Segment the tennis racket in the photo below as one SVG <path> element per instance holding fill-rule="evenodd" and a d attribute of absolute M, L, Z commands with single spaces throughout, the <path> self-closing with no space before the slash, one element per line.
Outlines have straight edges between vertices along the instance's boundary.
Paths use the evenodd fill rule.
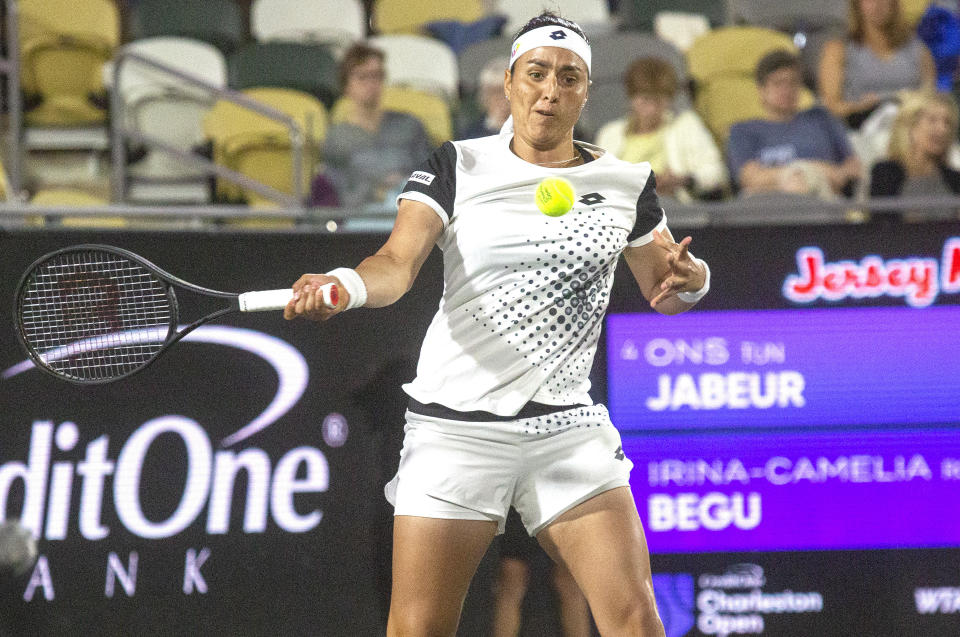
<path fill-rule="evenodd" d="M 31 265 L 19 283 L 15 299 L 14 315 L 17 335 L 33 362 L 41 369 L 59 378 L 80 384 L 105 383 L 127 377 L 149 366 L 163 353 L 195 329 L 208 322 L 235 312 L 282 310 L 294 295 L 291 288 L 238 294 L 207 289 L 179 279 L 132 252 L 111 246 L 86 244 L 64 248 L 43 256 Z M 175 286 L 200 295 L 225 300 L 224 306 L 181 328 Z M 331 283 L 322 287 L 323 301 L 331 308 L 338 304 L 338 287 Z"/>

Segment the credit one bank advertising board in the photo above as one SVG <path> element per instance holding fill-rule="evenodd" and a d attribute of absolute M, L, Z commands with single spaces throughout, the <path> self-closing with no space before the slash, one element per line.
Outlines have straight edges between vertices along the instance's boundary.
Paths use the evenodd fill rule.
<path fill-rule="evenodd" d="M 957 239 L 945 242 L 942 259 L 884 259 L 878 255 L 830 264 L 820 248 L 808 246 L 796 251 L 797 270 L 783 277 L 783 299 L 795 309 L 697 311 L 666 318 L 648 312 L 610 315 L 607 322 L 608 402 L 613 420 L 623 434 L 625 453 L 635 462 L 631 485 L 646 524 L 651 551 L 674 552 L 957 547 L 960 539 L 960 461 L 960 305 L 930 305 L 937 294 L 957 291 Z M 867 302 L 900 297 L 902 303 L 871 307 Z M 797 289 L 819 294 L 797 295 Z"/>
<path fill-rule="evenodd" d="M 387 439 L 402 430 L 402 411 L 394 418 L 383 412 L 389 400 L 376 378 L 403 348 L 398 316 L 387 310 L 377 331 L 384 341 L 364 341 L 372 329 L 364 313 L 329 325 L 284 321 L 279 311 L 242 315 L 198 328 L 143 372 L 115 383 L 77 387 L 36 370 L 15 339 L 10 310 L 17 278 L 31 261 L 55 248 L 90 241 L 90 237 L 52 233 L 0 236 L 0 484 L 0 518 L 17 520 L 37 541 L 38 557 L 25 573 L 11 580 L 0 563 L 0 635 L 107 635 L 172 634 L 357 636 L 384 632 L 386 571 L 389 567 L 389 510 L 381 492 L 399 453 Z M 136 252 L 188 280 L 219 289 L 272 289 L 295 280 L 302 272 L 350 261 L 354 252 L 376 250 L 380 238 L 322 243 L 310 237 L 282 235 L 123 234 L 98 239 Z M 219 305 L 177 290 L 183 324 Z M 343 342 L 354 344 L 350 358 L 341 356 Z M 398 391 L 401 381 L 384 380 Z"/>

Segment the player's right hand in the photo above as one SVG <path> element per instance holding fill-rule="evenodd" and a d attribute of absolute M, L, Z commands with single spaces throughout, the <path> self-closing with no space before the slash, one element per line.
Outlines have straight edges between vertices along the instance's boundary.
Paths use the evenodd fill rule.
<path fill-rule="evenodd" d="M 304 274 L 292 286 L 294 296 L 284 309 L 284 318 L 288 320 L 300 317 L 316 321 L 325 321 L 343 310 L 350 299 L 345 288 L 337 278 L 322 274 Z M 337 307 L 329 308 L 324 302 L 320 287 L 328 283 L 335 283 L 338 287 L 339 297 Z"/>

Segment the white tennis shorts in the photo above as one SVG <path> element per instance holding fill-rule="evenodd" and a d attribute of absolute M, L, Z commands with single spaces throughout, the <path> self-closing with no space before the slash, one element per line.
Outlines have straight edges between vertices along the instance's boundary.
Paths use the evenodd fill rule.
<path fill-rule="evenodd" d="M 404 441 L 398 473 L 385 487 L 385 496 L 395 508 L 395 514 L 434 518 L 497 521 L 499 534 L 503 531 L 508 510 L 511 505 L 517 509 L 528 532 L 534 536 L 564 512 L 598 494 L 613 488 L 629 485 L 629 474 L 634 464 L 623 454 L 620 436 L 603 404 L 573 408 L 549 415 L 504 422 L 464 422 L 425 416 L 407 411 Z"/>

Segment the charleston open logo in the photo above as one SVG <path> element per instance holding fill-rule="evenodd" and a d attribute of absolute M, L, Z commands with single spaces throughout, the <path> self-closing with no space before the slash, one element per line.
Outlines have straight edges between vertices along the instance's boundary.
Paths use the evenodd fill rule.
<path fill-rule="evenodd" d="M 288 533 L 303 533 L 316 528 L 323 518 L 322 510 L 299 511 L 294 505 L 295 494 L 327 492 L 331 475 L 326 457 L 319 448 L 298 445 L 274 460 L 264 450 L 254 446 L 236 447 L 272 425 L 297 403 L 305 391 L 309 375 L 307 363 L 300 352 L 285 341 L 256 331 L 226 326 L 202 326 L 187 337 L 184 341 L 238 348 L 262 358 L 276 371 L 278 383 L 275 395 L 265 409 L 251 421 L 218 442 L 216 450 L 205 428 L 193 419 L 177 414 L 158 415 L 136 428 L 123 443 L 115 459 L 108 458 L 109 435 L 100 435 L 87 442 L 81 460 L 55 459 L 67 456 L 80 457 L 80 430 L 74 422 L 34 421 L 26 461 L 12 460 L 0 464 L 0 518 L 15 517 L 41 541 L 65 540 L 70 526 L 87 541 L 107 539 L 114 530 L 102 522 L 105 506 L 111 506 L 124 530 L 144 540 L 170 539 L 201 520 L 207 535 L 264 533 L 270 521 Z M 163 520 L 149 518 L 141 501 L 141 484 L 152 478 L 142 473 L 157 438 L 173 435 L 182 443 L 186 473 L 177 505 Z M 135 595 L 139 554 L 134 550 L 124 559 L 111 551 L 107 557 L 105 595 L 112 598 L 118 582 L 128 596 Z M 23 596 L 29 602 L 39 590 L 47 600 L 55 599 L 55 566 L 41 553 Z M 206 593 L 208 588 L 201 569 L 210 556 L 209 548 L 191 549 L 185 555 L 183 591 Z M 323 438 L 334 448 L 344 443 L 348 425 L 340 414 L 329 414 L 323 422 Z M 2 372 L 2 379 L 7 381 L 34 368 L 29 359 Z M 24 500 L 21 511 L 10 511 L 11 491 L 21 482 Z M 239 501 L 244 508 L 242 528 L 231 528 L 231 508 Z M 106 485 L 112 475 L 112 488 Z"/>

